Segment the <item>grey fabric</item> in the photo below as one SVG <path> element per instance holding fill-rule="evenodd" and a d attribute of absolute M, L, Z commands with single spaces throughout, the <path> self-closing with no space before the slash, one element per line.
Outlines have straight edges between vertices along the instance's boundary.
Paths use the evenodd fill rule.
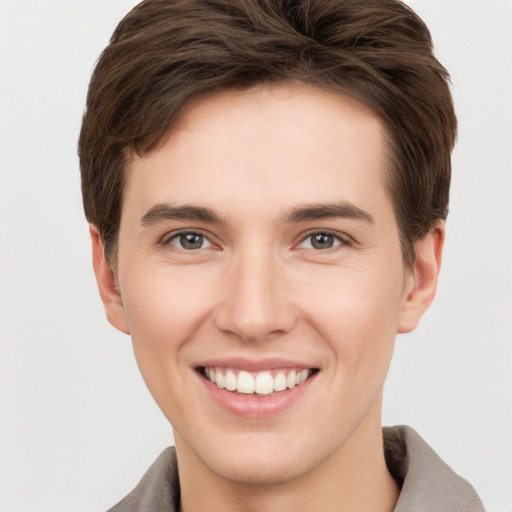
<path fill-rule="evenodd" d="M 484 512 L 484 508 L 476 492 L 470 484 L 451 470 L 420 436 L 412 428 L 405 426 L 387 427 L 383 428 L 386 462 L 390 472 L 401 487 L 399 499 L 393 512 Z"/>
<path fill-rule="evenodd" d="M 401 494 L 393 512 L 484 512 L 483 506 L 475 491 L 468 482 L 454 473 L 434 452 L 412 428 L 405 426 L 383 428 L 386 462 L 391 473 L 401 487 Z M 108 512 L 178 512 L 179 494 L 179 482 L 176 456 L 174 447 L 166 448 L 148 470 L 134 490 Z"/>
<path fill-rule="evenodd" d="M 167 447 L 159 456 L 146 472 L 134 490 L 116 505 L 107 512 L 178 512 L 179 496 L 179 482 L 176 455 L 174 447 Z"/>

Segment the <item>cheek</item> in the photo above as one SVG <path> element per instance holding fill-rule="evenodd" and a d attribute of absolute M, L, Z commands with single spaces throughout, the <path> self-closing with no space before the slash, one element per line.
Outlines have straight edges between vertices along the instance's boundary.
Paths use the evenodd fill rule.
<path fill-rule="evenodd" d="M 206 282 L 200 275 L 193 276 L 183 272 L 172 272 L 167 269 L 146 269 L 138 267 L 136 272 L 130 272 L 130 279 L 125 282 L 123 288 L 123 300 L 134 341 L 163 348 L 170 345 L 180 344 L 180 340 L 185 339 L 196 323 L 200 322 L 205 313 L 207 291 Z"/>
<path fill-rule="evenodd" d="M 397 330 L 397 321 L 403 283 L 400 269 L 380 269 L 375 264 L 372 271 L 369 265 L 364 268 L 336 269 L 327 281 L 330 285 L 313 293 L 303 293 L 306 313 L 309 321 L 321 335 L 335 353 L 337 363 L 345 367 L 344 374 L 347 370 L 353 375 L 359 373 L 362 367 L 381 366 L 385 369 L 389 363 Z"/>
<path fill-rule="evenodd" d="M 167 269 L 157 267 L 152 270 L 139 266 L 136 272 L 129 272 L 130 278 L 123 283 L 122 295 L 129 324 L 135 358 L 143 378 L 154 399 L 170 421 L 175 420 L 191 402 L 186 392 L 188 379 L 193 377 L 187 364 L 187 348 L 193 340 L 208 314 L 208 302 L 207 297 L 209 288 L 202 276 L 197 275 L 193 278 L 185 273 L 171 272 Z"/>
<path fill-rule="evenodd" d="M 154 395 L 160 387 L 165 387 L 184 370 L 183 349 L 200 327 L 208 313 L 208 283 L 198 275 L 193 278 L 185 273 L 171 272 L 167 269 L 148 269 L 138 267 L 136 272 L 131 272 L 122 289 L 123 300 L 129 324 L 135 356 L 141 372 L 148 386 Z"/>

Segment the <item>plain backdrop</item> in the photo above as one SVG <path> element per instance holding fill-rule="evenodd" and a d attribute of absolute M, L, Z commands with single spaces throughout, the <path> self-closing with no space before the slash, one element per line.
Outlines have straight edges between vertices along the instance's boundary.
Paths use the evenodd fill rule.
<path fill-rule="evenodd" d="M 129 338 L 115 331 L 105 319 L 92 272 L 87 226 L 82 213 L 76 144 L 88 81 L 94 63 L 120 18 L 136 3 L 130 0 L 1 0 L 0 5 L 0 413 L 0 512 L 60 512 L 103 511 L 129 492 L 162 449 L 173 442 L 170 427 L 146 390 L 134 361 Z M 436 302 L 415 334 L 398 337 L 395 357 L 386 386 L 384 424 L 411 424 L 457 472 L 463 475 L 476 487 L 489 511 L 512 512 L 512 86 L 512 0 L 410 0 L 410 4 L 431 28 L 438 56 L 451 73 L 460 126 L 459 141 L 455 152 L 451 210 L 443 269 Z"/>

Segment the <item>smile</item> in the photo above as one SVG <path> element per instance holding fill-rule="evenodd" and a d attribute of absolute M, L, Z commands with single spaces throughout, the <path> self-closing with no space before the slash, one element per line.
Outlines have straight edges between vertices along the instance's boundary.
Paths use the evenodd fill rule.
<path fill-rule="evenodd" d="M 202 372 L 203 376 L 208 379 L 219 388 L 235 393 L 250 395 L 254 395 L 265 396 L 281 392 L 298 386 L 305 382 L 313 373 L 313 369 L 303 369 L 299 368 L 293 369 L 265 371 L 259 372 L 250 372 L 233 368 L 203 367 Z"/>

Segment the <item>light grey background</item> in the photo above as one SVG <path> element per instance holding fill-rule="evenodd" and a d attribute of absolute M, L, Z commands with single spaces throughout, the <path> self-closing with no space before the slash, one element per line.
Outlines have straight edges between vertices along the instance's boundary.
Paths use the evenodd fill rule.
<path fill-rule="evenodd" d="M 129 338 L 116 332 L 105 320 L 93 277 L 87 229 L 81 208 L 76 142 L 90 71 L 119 19 L 136 2 L 129 0 L 1 0 L 0 5 L 0 341 L 0 512 L 73 512 L 106 510 L 132 488 L 158 453 L 172 441 L 170 429 L 142 382 L 132 355 Z M 438 54 L 452 74 L 460 127 L 459 143 L 455 152 L 452 202 L 444 264 L 437 301 L 416 333 L 398 338 L 395 358 L 387 384 L 384 419 L 386 424 L 407 423 L 415 427 L 454 469 L 472 482 L 490 511 L 512 511 L 512 100 L 512 2 L 508 0 L 410 0 L 411 4 L 430 26 Z"/>

